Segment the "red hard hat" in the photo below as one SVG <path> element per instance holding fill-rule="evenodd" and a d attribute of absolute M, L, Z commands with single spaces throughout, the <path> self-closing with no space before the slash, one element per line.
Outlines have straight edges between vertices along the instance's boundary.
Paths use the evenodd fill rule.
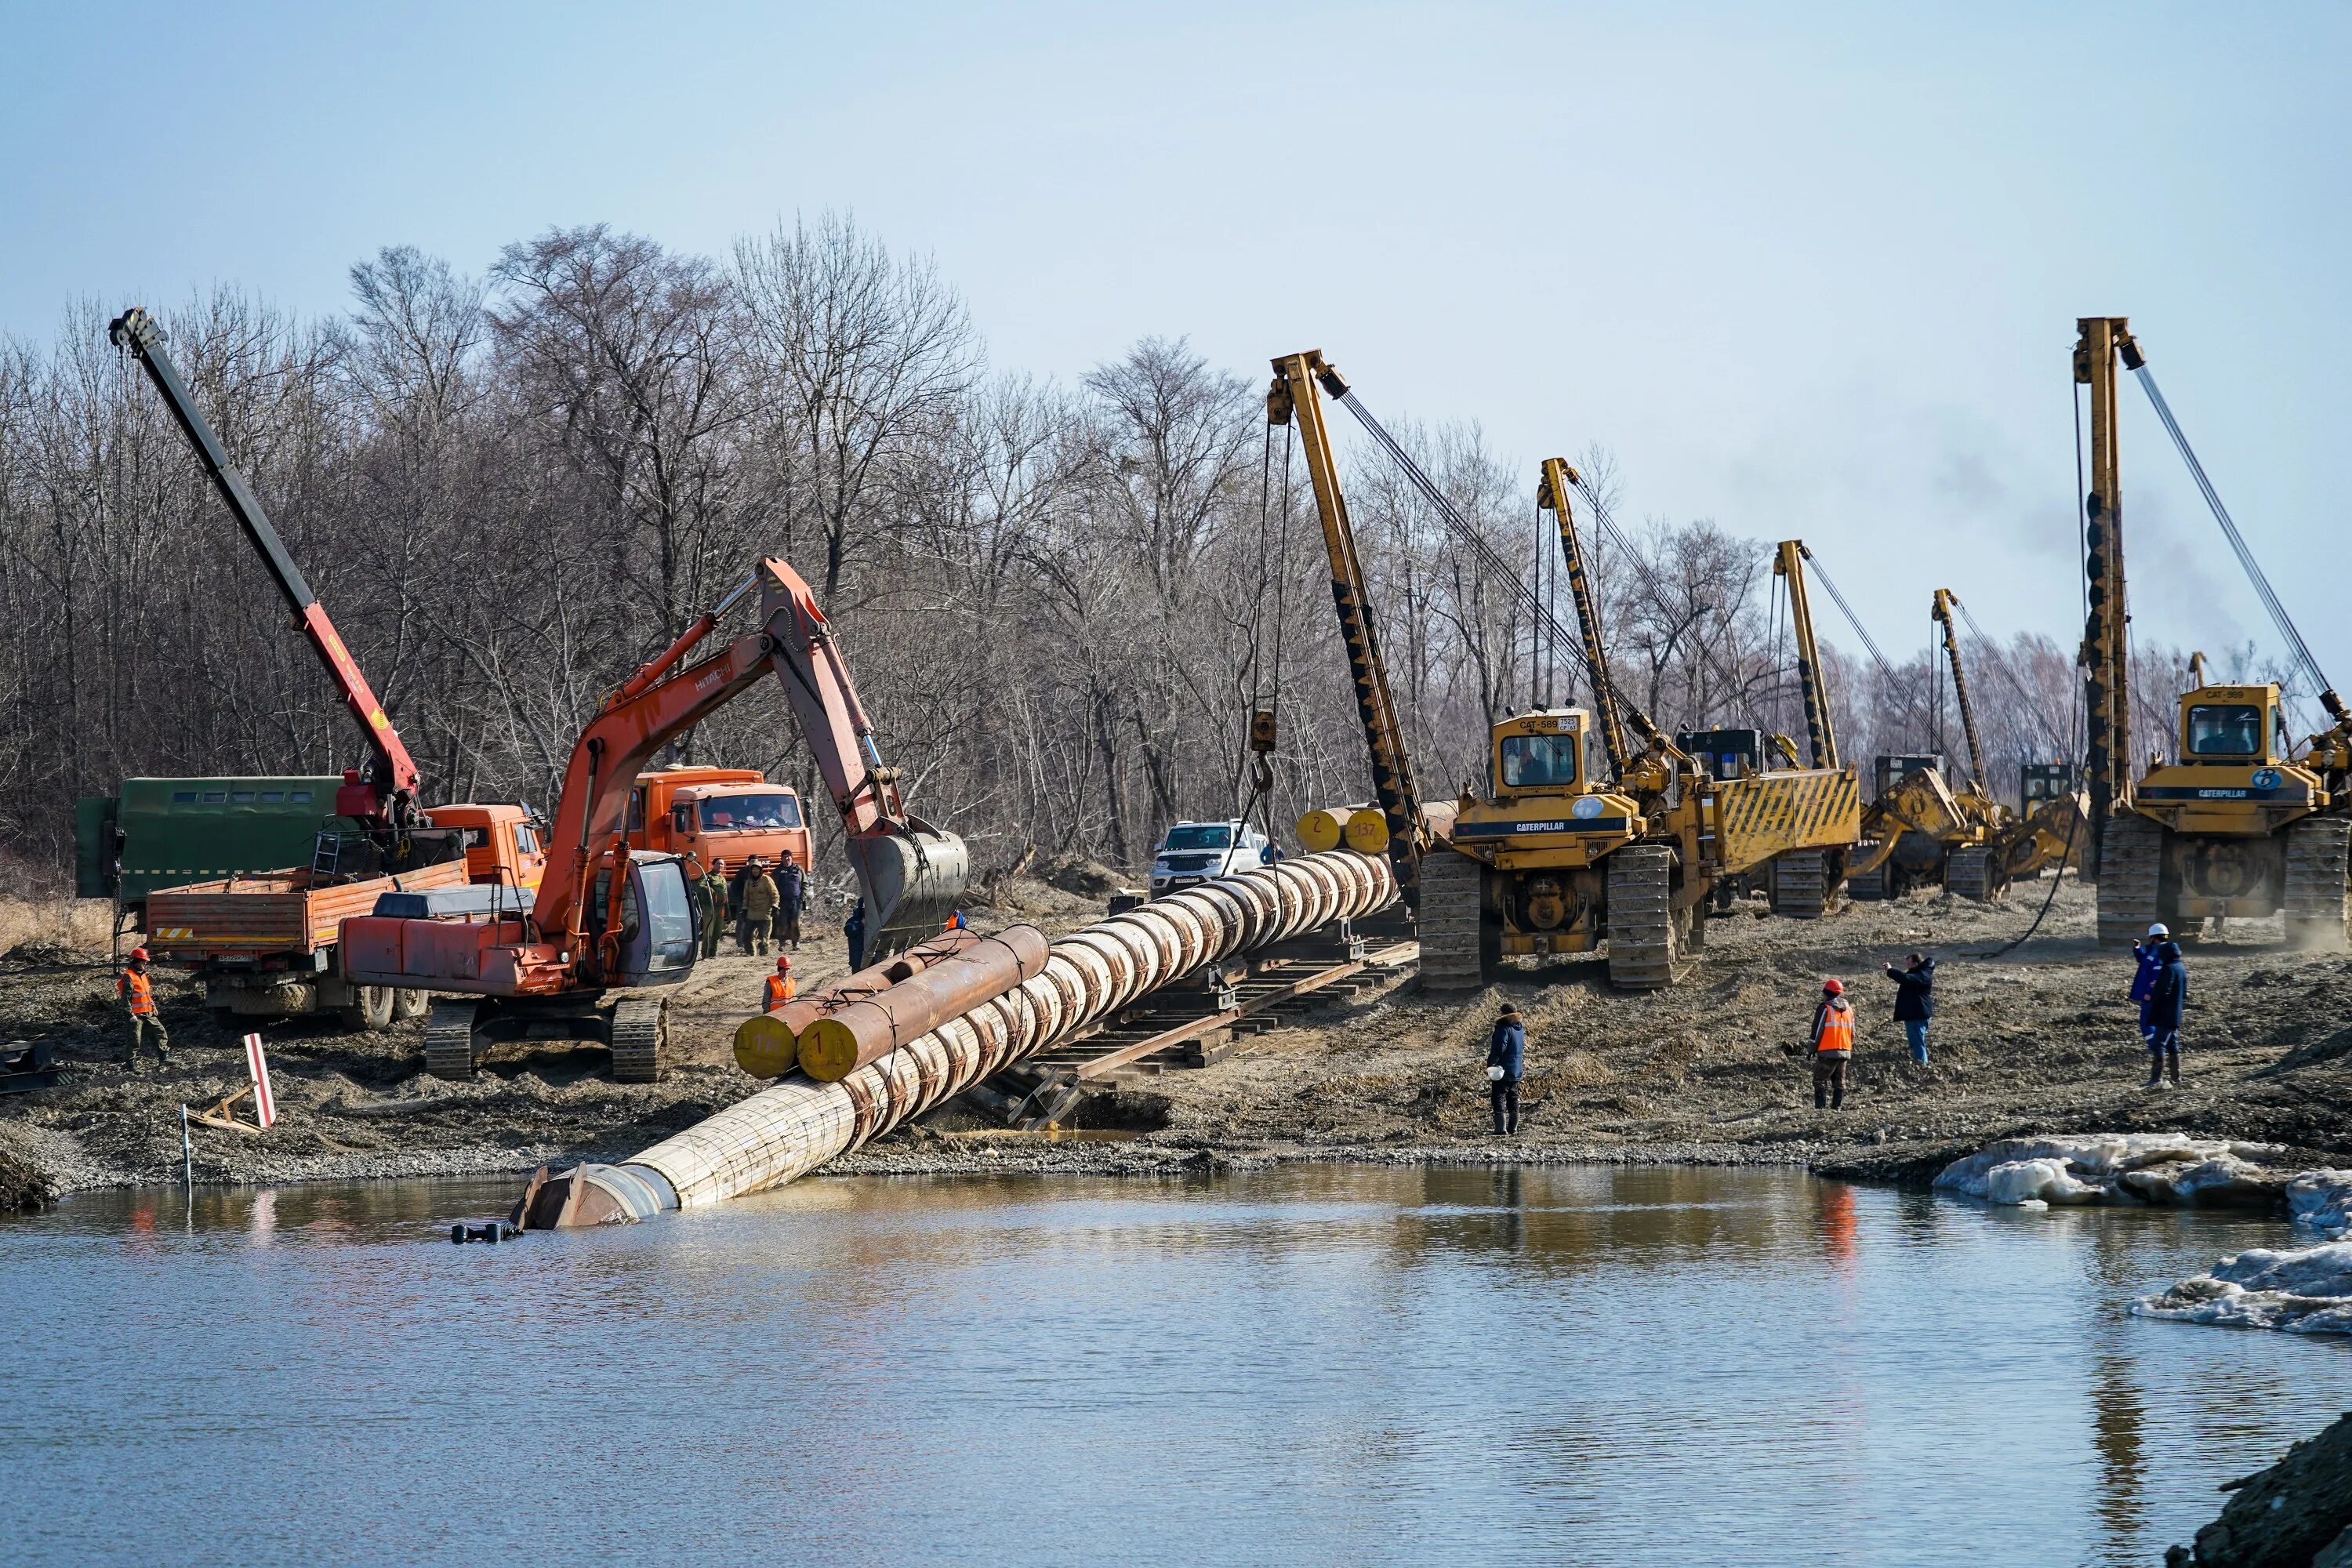
<path fill-rule="evenodd" d="M 1826 994 L 1842 994 L 1843 988 L 1842 983 L 1834 978 L 1829 978 L 1824 983 L 1823 989 Z"/>
<path fill-rule="evenodd" d="M 131 960 L 136 962 L 144 962 L 150 959 L 149 952 L 144 946 L 133 948 L 129 955 Z"/>
<path fill-rule="evenodd" d="M 788 955 L 779 955 L 777 960 L 776 968 L 780 971 L 788 971 L 791 967 L 791 961 Z"/>

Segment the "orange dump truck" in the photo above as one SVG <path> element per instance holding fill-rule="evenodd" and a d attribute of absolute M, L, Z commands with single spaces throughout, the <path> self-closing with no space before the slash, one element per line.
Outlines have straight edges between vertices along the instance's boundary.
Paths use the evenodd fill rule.
<path fill-rule="evenodd" d="M 630 847 L 680 856 L 697 876 L 715 859 L 724 860 L 732 889 L 747 859 L 756 856 L 772 869 L 788 850 L 805 872 L 811 866 L 811 837 L 795 790 L 768 782 L 758 771 L 700 766 L 675 766 L 638 775 L 626 818 Z M 730 916 L 739 898 L 730 891 Z"/>
<path fill-rule="evenodd" d="M 376 1028 L 425 1011 L 425 991 L 352 984 L 343 978 L 336 953 L 341 923 L 348 917 L 371 915 L 383 894 L 485 885 L 514 889 L 516 907 L 526 907 L 541 879 L 545 853 L 530 813 L 515 805 L 458 805 L 428 808 L 430 826 L 410 834 L 409 864 L 379 871 L 366 835 L 323 835 L 316 865 L 151 891 L 146 901 L 146 945 L 156 963 L 194 971 L 205 983 L 207 1003 L 226 1026 L 240 1019 L 333 1012 L 350 1028 Z"/>

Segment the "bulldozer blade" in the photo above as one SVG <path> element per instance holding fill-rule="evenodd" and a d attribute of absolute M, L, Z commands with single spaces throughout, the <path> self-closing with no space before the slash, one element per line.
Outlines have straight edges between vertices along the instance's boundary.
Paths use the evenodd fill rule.
<path fill-rule="evenodd" d="M 849 840 L 849 858 L 857 874 L 866 910 L 865 961 L 869 963 L 936 935 L 957 907 L 971 880 L 970 856 L 962 838 L 951 833 L 929 827 L 912 827 Z"/>

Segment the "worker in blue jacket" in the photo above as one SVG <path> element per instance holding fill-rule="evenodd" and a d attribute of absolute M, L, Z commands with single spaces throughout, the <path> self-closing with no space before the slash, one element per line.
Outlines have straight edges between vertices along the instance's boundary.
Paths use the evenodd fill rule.
<path fill-rule="evenodd" d="M 2157 1087 L 2168 1070 L 2172 1087 L 2180 1086 L 2179 1039 L 2188 993 L 2188 978 L 2181 949 L 2177 943 L 2167 940 L 2157 948 L 2158 965 L 2144 1011 L 2147 1021 L 2150 1071 L 2146 1087 Z"/>
<path fill-rule="evenodd" d="M 2170 939 L 2168 928 L 2159 922 L 2150 926 L 2145 939 L 2134 944 L 2136 971 L 2129 993 L 2129 999 L 2140 1005 L 2139 1025 L 2144 1045 L 2152 1045 L 2148 1002 L 2161 963 L 2158 949 Z"/>
<path fill-rule="evenodd" d="M 1526 1033 L 1522 1017 L 1516 1006 L 1506 1002 L 1494 1026 L 1486 1058 L 1495 1134 L 1498 1135 L 1516 1134 L 1518 1117 L 1520 1083 L 1523 1077 Z"/>

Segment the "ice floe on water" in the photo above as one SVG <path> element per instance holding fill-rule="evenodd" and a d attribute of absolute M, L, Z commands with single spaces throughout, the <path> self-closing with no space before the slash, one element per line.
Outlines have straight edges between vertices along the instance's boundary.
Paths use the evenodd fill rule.
<path fill-rule="evenodd" d="M 2263 1207 L 2283 1205 L 2291 1173 L 2263 1163 L 2279 1152 L 2274 1145 L 2199 1139 L 2183 1134 L 2095 1133 L 2000 1141 L 1946 1167 L 1934 1185 L 2005 1206 L 2134 1203 Z"/>
<path fill-rule="evenodd" d="M 2221 1260 L 2209 1274 L 2183 1279 L 2160 1294 L 2136 1302 L 2130 1310 L 2142 1317 L 2307 1333 L 2327 1332 L 2352 1333 L 2352 1240 L 2341 1240 L 2286 1252 L 2255 1248 Z"/>
<path fill-rule="evenodd" d="M 2273 1145 L 2198 1139 L 2183 1134 L 2097 1133 L 2001 1141 L 1948 1165 L 1936 1179 L 1935 1186 L 2002 1205 L 2045 1207 L 2054 1205 L 2143 1204 L 2269 1208 L 2336 1240 L 2285 1252 L 2254 1248 L 2220 1261 L 2210 1273 L 2189 1279 L 2132 1305 L 2135 1316 L 2297 1332 L 2352 1332 L 2352 1171 L 2326 1169 L 2294 1172 L 2273 1163 L 2281 1151 Z"/>

